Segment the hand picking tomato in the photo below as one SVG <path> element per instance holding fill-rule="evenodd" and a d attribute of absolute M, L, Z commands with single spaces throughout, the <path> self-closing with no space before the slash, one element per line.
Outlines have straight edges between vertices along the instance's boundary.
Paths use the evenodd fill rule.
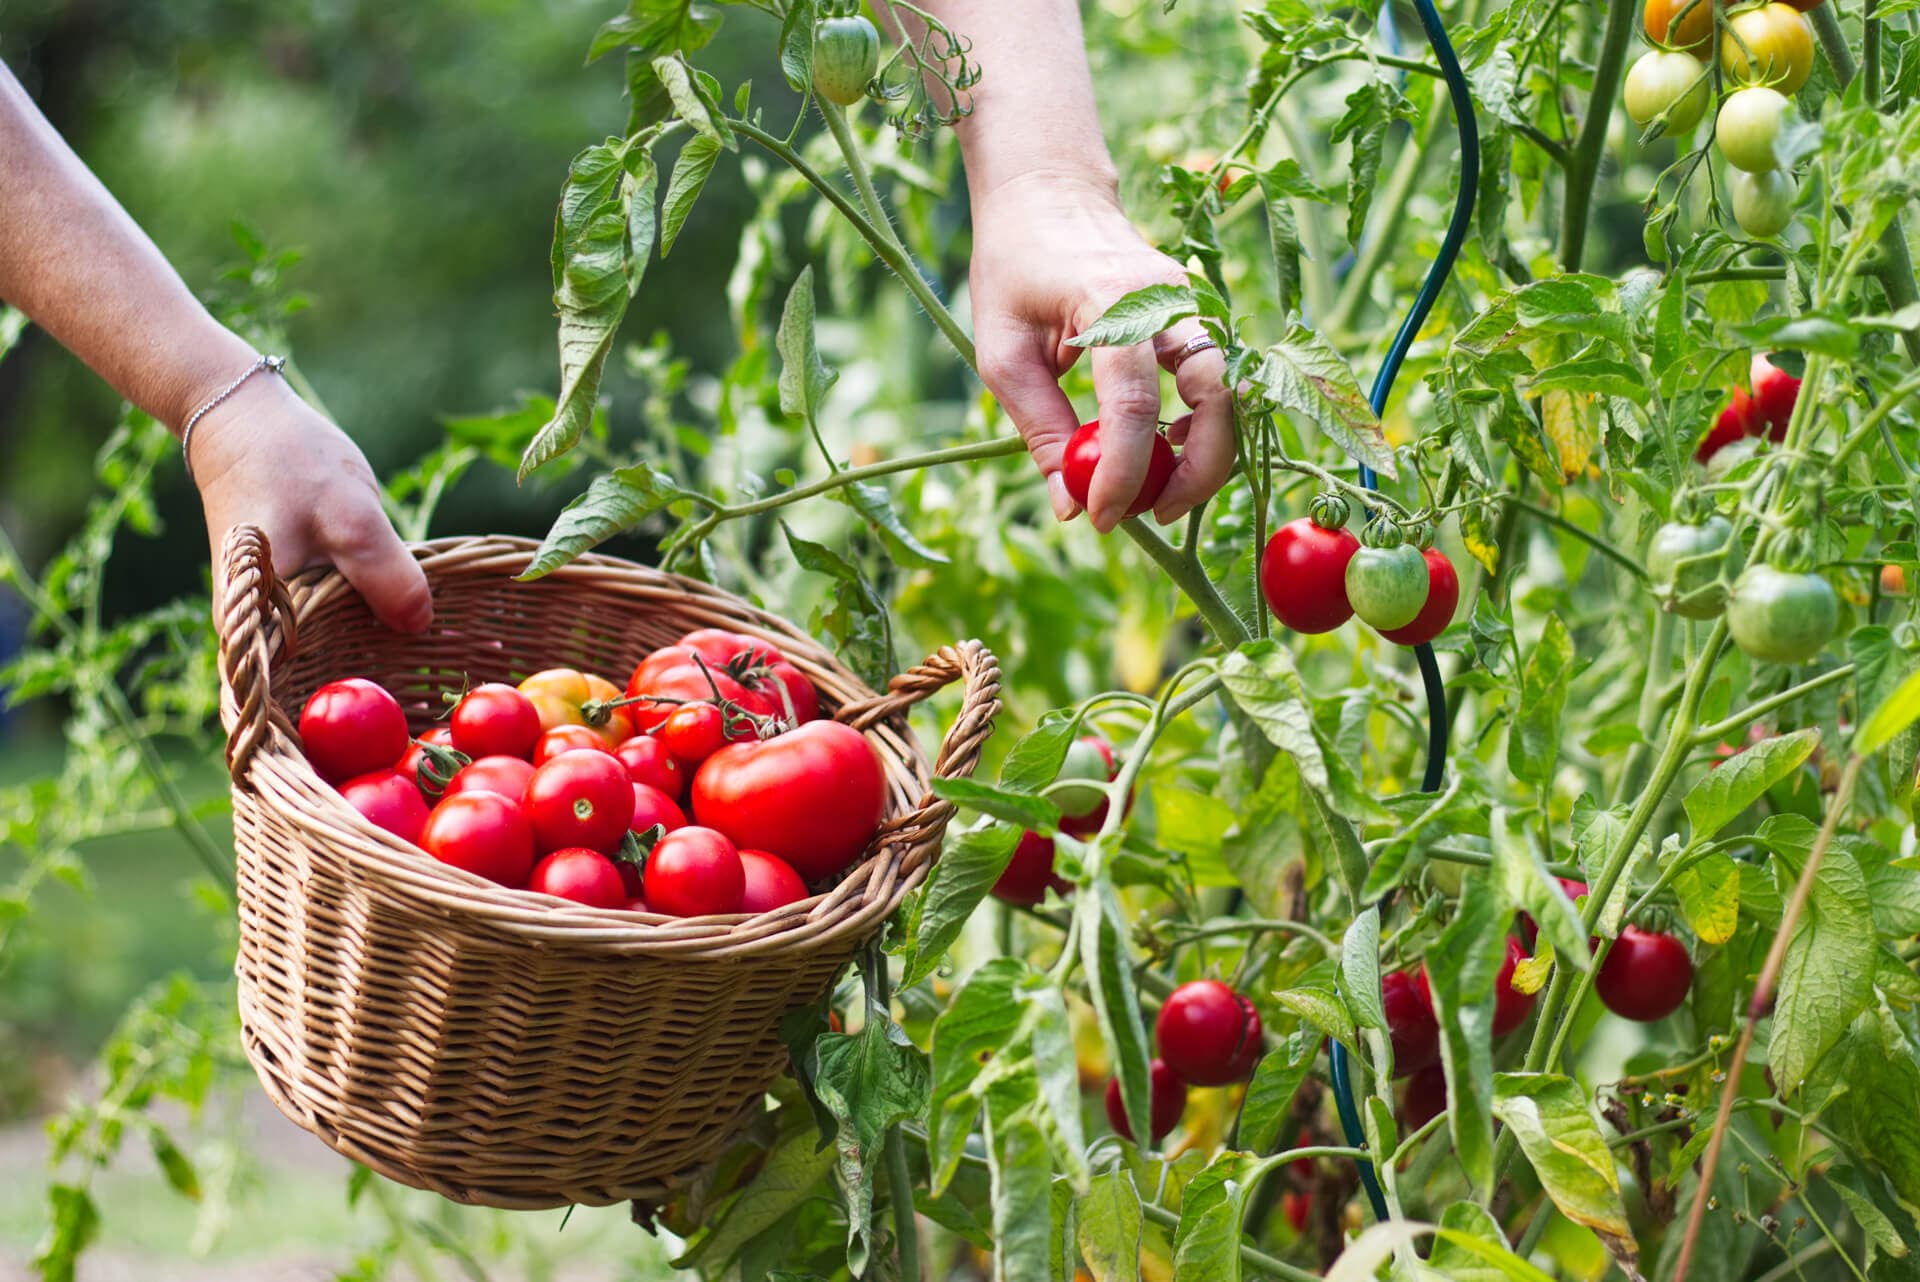
<path fill-rule="evenodd" d="M 1818 656 L 1838 627 L 1838 600 L 1831 586 L 1818 573 L 1795 573 L 1765 564 L 1749 566 L 1734 584 L 1727 609 L 1727 621 L 1734 642 L 1748 657 L 1780 664 L 1804 663 Z"/>
<path fill-rule="evenodd" d="M 443 798 L 471 792 L 490 792 L 517 803 L 522 800 L 535 769 L 529 762 L 514 756 L 496 755 L 476 759 L 456 773 L 443 790 Z"/>
<path fill-rule="evenodd" d="M 764 913 L 808 898 L 807 888 L 797 872 L 783 861 L 763 851 L 742 848 L 738 853 L 744 872 L 744 888 L 739 912 L 755 914 Z"/>
<path fill-rule="evenodd" d="M 863 735 L 842 723 L 818 720 L 771 739 L 726 745 L 702 763 L 691 785 L 694 821 L 722 832 L 740 846 L 767 851 L 786 861 L 808 881 L 840 872 L 867 847 L 884 817 L 888 791 L 881 762 Z"/>
<path fill-rule="evenodd" d="M 445 798 L 431 811 L 419 842 L 427 852 L 443 862 L 512 888 L 523 886 L 534 863 L 533 832 L 521 805 L 491 792 L 473 792 Z"/>
<path fill-rule="evenodd" d="M 1178 1125 L 1186 1105 L 1187 1091 L 1185 1083 L 1164 1060 L 1156 1058 L 1150 1063 L 1150 1124 L 1152 1131 L 1152 1143 L 1157 1144 Z M 1127 1121 L 1118 1077 L 1109 1078 L 1104 1097 L 1105 1110 L 1111 1127 L 1115 1133 L 1130 1141 L 1136 1139 Z"/>
<path fill-rule="evenodd" d="M 307 759 L 326 782 L 335 784 L 377 770 L 393 768 L 409 750 L 409 738 L 405 715 L 396 699 L 378 683 L 362 678 L 351 678 L 323 684 L 307 701 L 300 718 L 299 730 Z"/>
<path fill-rule="evenodd" d="M 406 778 L 416 783 L 423 795 L 431 799 L 440 796 L 453 775 L 468 762 L 464 757 L 453 750 L 450 730 L 444 726 L 436 726 L 424 732 L 412 741 L 395 769 Z"/>
<path fill-rule="evenodd" d="M 1391 972 L 1382 977 L 1382 997 L 1394 1058 L 1394 1076 L 1406 1076 L 1436 1062 L 1440 1054 L 1440 1032 L 1423 969 Z"/>
<path fill-rule="evenodd" d="M 1185 983 L 1168 996 L 1156 1020 L 1155 1036 L 1160 1055 L 1179 1077 L 1190 1084 L 1208 1086 L 1226 1085 L 1247 1078 L 1263 1051 L 1261 1018 L 1250 1002 L 1225 984 L 1211 979 Z"/>
<path fill-rule="evenodd" d="M 1527 949 L 1515 938 L 1509 937 L 1506 942 L 1506 957 L 1495 983 L 1495 1008 L 1493 1020 L 1493 1035 L 1500 1038 L 1521 1026 L 1531 1014 L 1536 1001 L 1536 995 L 1523 993 L 1514 988 L 1511 981 L 1517 964 L 1528 956 Z"/>
<path fill-rule="evenodd" d="M 1685 1001 L 1692 985 L 1693 966 L 1685 945 L 1673 935 L 1625 926 L 1595 975 L 1594 987 L 1607 1009 L 1628 1019 L 1643 1022 L 1656 1022 L 1674 1013 Z"/>
<path fill-rule="evenodd" d="M 608 752 L 581 750 L 562 754 L 536 769 L 527 785 L 525 802 L 539 850 L 548 851 L 576 846 L 607 853 L 618 847 L 634 814 L 635 791 L 623 765 Z"/>
<path fill-rule="evenodd" d="M 641 735 L 627 740 L 615 749 L 614 754 L 626 767 L 633 782 L 656 789 L 677 802 L 685 795 L 687 773 L 673 757 L 657 736 Z"/>
<path fill-rule="evenodd" d="M 1260 559 L 1259 580 L 1267 606 L 1281 625 L 1302 634 L 1319 634 L 1334 630 L 1354 615 L 1348 596 L 1345 576 L 1350 561 L 1361 545 L 1346 528 L 1328 528 L 1305 516 L 1285 524 L 1271 536 Z"/>
<path fill-rule="evenodd" d="M 532 756 L 532 765 L 539 766 L 564 752 L 581 749 L 607 751 L 607 744 L 595 731 L 583 725 L 563 723 L 545 730 L 536 743 Z"/>
<path fill-rule="evenodd" d="M 654 732 L 670 756 L 685 772 L 691 773 L 729 741 L 725 713 L 713 703 L 690 702 L 673 709 Z"/>
<path fill-rule="evenodd" d="M 1028 830 L 1023 832 L 1005 869 L 989 891 L 993 896 L 1007 903 L 1030 906 L 1041 904 L 1049 887 L 1064 896 L 1072 890 L 1072 884 L 1054 874 L 1055 846 L 1052 837 Z"/>
<path fill-rule="evenodd" d="M 1446 1110 L 1447 1098 L 1444 1069 L 1438 1064 L 1432 1064 L 1413 1074 L 1406 1087 L 1402 1098 L 1401 1119 L 1404 1131 L 1410 1134 Z"/>
<path fill-rule="evenodd" d="M 1459 579 L 1450 560 L 1436 548 L 1428 547 L 1422 553 L 1428 576 L 1427 597 L 1413 621 L 1402 627 L 1380 630 L 1380 635 L 1393 643 L 1409 647 L 1430 642 L 1442 633 L 1452 621 L 1459 599 Z"/>
<path fill-rule="evenodd" d="M 1763 355 L 1756 355 L 1751 364 L 1750 376 L 1753 387 L 1753 402 L 1756 420 L 1749 427 L 1750 433 L 1759 434 L 1762 422 L 1770 429 L 1767 434 L 1775 443 L 1784 440 L 1798 397 L 1801 380 L 1775 366 Z"/>
<path fill-rule="evenodd" d="M 671 916 L 690 917 L 740 912 L 745 892 L 745 870 L 735 845 L 726 836 L 709 828 L 690 826 L 665 835 L 649 854 L 643 876 L 644 896 L 651 911 Z"/>
<path fill-rule="evenodd" d="M 429 811 L 414 780 L 394 770 L 382 769 L 358 776 L 339 785 L 339 793 L 357 810 L 372 823 L 406 842 L 418 844 Z"/>
<path fill-rule="evenodd" d="M 629 896 L 623 879 L 614 862 L 599 852 L 582 848 L 564 848 L 548 854 L 535 865 L 529 877 L 527 889 L 595 907 L 616 909 L 624 906 Z"/>
<path fill-rule="evenodd" d="M 585 727 L 600 740 L 599 746 L 610 749 L 637 733 L 632 714 L 626 707 L 606 707 L 622 698 L 622 691 L 604 678 L 573 669 L 558 668 L 542 671 L 526 678 L 517 687 L 534 705 L 545 731 L 566 725 Z"/>
<path fill-rule="evenodd" d="M 634 832 L 643 833 L 657 826 L 672 831 L 685 826 L 687 822 L 684 813 L 675 800 L 659 790 L 644 784 L 631 783 L 634 802 L 633 813 L 628 828 Z"/>
<path fill-rule="evenodd" d="M 487 683 L 469 690 L 455 706 L 450 721 L 454 748 L 474 758 L 496 755 L 530 758 L 543 729 L 538 712 L 532 702 L 514 687 L 499 683 Z"/>
<path fill-rule="evenodd" d="M 1647 552 L 1647 570 L 1655 588 L 1666 595 L 1665 609 L 1684 617 L 1703 620 L 1717 617 L 1725 607 L 1725 591 L 1716 588 L 1725 554 L 1732 537 L 1732 527 L 1727 520 L 1715 514 L 1699 525 L 1670 522 L 1658 528 Z"/>
<path fill-rule="evenodd" d="M 1061 473 L 1067 492 L 1082 509 L 1087 508 L 1091 486 L 1102 456 L 1100 435 L 1101 425 L 1097 419 L 1082 425 L 1069 440 L 1063 457 Z M 1147 472 L 1125 514 L 1128 518 L 1138 516 L 1154 507 L 1178 463 L 1171 446 L 1162 434 L 1155 432 L 1151 441 Z"/>

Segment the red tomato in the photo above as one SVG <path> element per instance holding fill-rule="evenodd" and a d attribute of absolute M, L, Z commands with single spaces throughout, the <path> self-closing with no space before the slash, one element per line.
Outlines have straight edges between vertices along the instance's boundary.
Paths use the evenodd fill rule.
<path fill-rule="evenodd" d="M 1029 830 L 1022 834 L 1005 869 L 990 890 L 991 894 L 1004 902 L 1032 906 L 1042 902 L 1049 886 L 1063 896 L 1073 889 L 1072 883 L 1054 875 L 1055 846 L 1051 837 Z"/>
<path fill-rule="evenodd" d="M 1673 935 L 1625 926 L 1596 974 L 1594 987 L 1607 1009 L 1632 1021 L 1655 1022 L 1675 1013 L 1687 999 L 1693 976 L 1693 967 L 1685 945 Z"/>
<path fill-rule="evenodd" d="M 1310 1193 L 1302 1193 L 1289 1190 L 1282 1194 L 1281 1206 L 1290 1226 L 1296 1234 L 1305 1233 L 1311 1216 L 1312 1198 Z"/>
<path fill-rule="evenodd" d="M 1746 436 L 1759 434 L 1755 426 L 1761 422 L 1755 403 L 1741 387 L 1731 389 L 1729 401 L 1717 418 L 1714 427 L 1695 449 L 1696 462 L 1704 464 L 1721 448 Z"/>
<path fill-rule="evenodd" d="M 734 844 L 720 833 L 708 828 L 689 826 L 665 835 L 650 854 L 644 872 L 644 897 L 651 910 L 668 916 L 689 917 L 740 912 L 745 890 L 745 867 Z"/>
<path fill-rule="evenodd" d="M 1086 508 L 1093 478 L 1102 457 L 1099 420 L 1095 420 L 1082 425 L 1067 444 L 1062 464 L 1062 476 L 1068 493 L 1081 508 Z M 1152 439 L 1147 470 L 1134 499 L 1124 514 L 1129 517 L 1141 515 L 1153 507 L 1174 471 L 1177 461 L 1171 446 L 1163 435 L 1155 431 Z"/>
<path fill-rule="evenodd" d="M 1406 1087 L 1402 1100 L 1402 1121 L 1405 1132 L 1411 1133 L 1447 1109 L 1446 1081 L 1443 1069 L 1438 1063 L 1422 1069 L 1413 1075 Z"/>
<path fill-rule="evenodd" d="M 1199 980 L 1182 985 L 1169 995 L 1156 1020 L 1155 1037 L 1160 1056 L 1181 1079 L 1194 1085 L 1219 1086 L 1242 1080 L 1249 1075 L 1263 1051 L 1261 1018 L 1250 1002 L 1225 984 L 1214 980 Z"/>
<path fill-rule="evenodd" d="M 393 768 L 409 750 L 406 718 L 395 697 L 377 683 L 361 678 L 351 678 L 322 685 L 307 702 L 300 717 L 299 730 L 306 756 L 323 779 L 334 784 L 374 771 Z"/>
<path fill-rule="evenodd" d="M 1458 604 L 1459 582 L 1456 571 L 1447 557 L 1436 548 L 1428 548 L 1423 551 L 1428 570 L 1428 592 L 1425 603 L 1413 621 L 1403 627 L 1381 631 L 1380 636 L 1399 645 L 1413 646 L 1431 641 L 1442 633 L 1451 622 Z"/>
<path fill-rule="evenodd" d="M 599 734 L 584 725 L 562 723 L 543 732 L 536 744 L 532 756 L 532 763 L 536 766 L 544 765 L 547 761 L 564 752 L 581 749 L 607 751 L 606 744 Z"/>
<path fill-rule="evenodd" d="M 672 756 L 658 737 L 642 735 L 627 740 L 616 748 L 614 754 L 625 766 L 633 782 L 654 788 L 677 801 L 684 796 L 687 773 Z"/>
<path fill-rule="evenodd" d="M 763 851 L 743 849 L 738 851 L 745 877 L 743 895 L 739 911 L 752 914 L 764 913 L 808 898 L 808 891 L 800 876 L 785 862 Z"/>
<path fill-rule="evenodd" d="M 562 754 L 536 769 L 526 788 L 526 804 L 538 848 L 544 852 L 577 846 L 608 853 L 618 847 L 632 820 L 635 802 L 634 788 L 621 763 L 608 752 L 581 750 Z"/>
<path fill-rule="evenodd" d="M 1179 1122 L 1185 1108 L 1187 1093 L 1186 1084 L 1163 1060 L 1156 1058 L 1150 1064 L 1150 1123 L 1153 1133 L 1151 1142 L 1158 1144 Z M 1109 1079 L 1105 1093 L 1105 1111 L 1114 1132 L 1129 1140 L 1136 1139 L 1126 1119 L 1118 1077 Z"/>
<path fill-rule="evenodd" d="M 1777 442 L 1784 440 L 1801 385 L 1801 380 L 1776 367 L 1762 355 L 1755 355 L 1751 365 L 1753 418 L 1748 427 L 1750 434 L 1759 435 L 1764 429 L 1770 440 Z"/>
<path fill-rule="evenodd" d="M 675 800 L 659 790 L 644 784 L 635 783 L 631 785 L 634 802 L 633 813 L 628 825 L 632 832 L 644 833 L 657 825 L 671 831 L 686 826 L 685 814 Z"/>
<path fill-rule="evenodd" d="M 1503 1036 L 1521 1026 L 1532 1012 L 1536 999 L 1536 995 L 1522 993 L 1512 987 L 1511 981 L 1517 963 L 1527 957 L 1528 951 L 1516 938 L 1508 937 L 1507 942 L 1507 954 L 1495 984 L 1496 1001 L 1492 1032 L 1495 1037 Z"/>
<path fill-rule="evenodd" d="M 727 742 L 726 715 L 715 704 L 695 702 L 677 707 L 667 716 L 655 732 L 668 754 L 689 774 Z"/>
<path fill-rule="evenodd" d="M 623 878 L 613 862 L 599 852 L 580 848 L 564 848 L 547 855 L 533 868 L 528 881 L 529 890 L 600 908 L 621 908 L 629 898 Z"/>
<path fill-rule="evenodd" d="M 450 719 L 454 748 L 474 758 L 497 754 L 529 759 L 543 730 L 538 712 L 531 701 L 514 687 L 499 683 L 489 683 L 474 688 L 459 700 Z"/>
<path fill-rule="evenodd" d="M 836 721 L 816 721 L 768 740 L 729 744 L 702 763 L 692 784 L 692 809 L 696 822 L 717 829 L 741 846 L 768 851 L 790 864 L 806 880 L 820 879 L 841 871 L 867 848 L 886 813 L 887 782 L 878 756 L 860 733 Z"/>
<path fill-rule="evenodd" d="M 1404 970 L 1389 973 L 1382 978 L 1382 997 L 1394 1058 L 1394 1076 L 1408 1076 L 1438 1061 L 1440 1032 L 1423 968 L 1419 972 Z"/>
<path fill-rule="evenodd" d="M 774 647 L 739 634 L 716 629 L 700 629 L 686 635 L 678 644 L 654 652 L 637 667 L 627 686 L 627 697 L 660 699 L 659 703 L 637 703 L 632 709 L 639 730 L 655 730 L 678 703 L 718 697 L 735 703 L 759 717 L 785 717 L 790 702 L 794 719 L 800 725 L 818 718 L 818 696 L 809 680 Z"/>
<path fill-rule="evenodd" d="M 498 755 L 479 758 L 458 771 L 443 791 L 443 798 L 473 792 L 490 792 L 518 803 L 523 799 L 528 784 L 534 773 L 534 766 L 519 757 Z"/>
<path fill-rule="evenodd" d="M 340 794 L 370 822 L 407 842 L 418 844 L 429 811 L 417 786 L 411 779 L 395 770 L 382 769 L 355 777 L 339 786 Z"/>
<path fill-rule="evenodd" d="M 451 732 L 447 727 L 437 726 L 426 731 L 412 741 L 395 769 L 406 778 L 416 783 L 422 793 L 431 798 L 440 796 L 452 774 L 457 772 L 459 763 L 443 775 L 439 774 L 440 766 L 434 763 L 437 755 L 429 750 L 435 748 L 443 749 L 452 754 Z"/>
<path fill-rule="evenodd" d="M 636 894 L 627 900 L 623 907 L 624 911 L 638 913 L 649 913 L 653 911 L 648 906 L 644 898 Z"/>
<path fill-rule="evenodd" d="M 588 716 L 589 706 L 610 704 L 621 699 L 621 690 L 603 678 L 573 669 L 559 668 L 537 673 L 523 680 L 517 688 L 534 704 L 543 728 L 549 731 L 565 724 L 586 727 L 598 741 L 595 745 L 609 750 L 637 732 L 631 711 L 624 707 L 593 707 L 593 717 Z"/>
<path fill-rule="evenodd" d="M 430 813 L 419 844 L 437 859 L 506 886 L 517 887 L 524 885 L 535 858 L 532 829 L 520 804 L 490 792 L 473 792 L 445 798 Z"/>
<path fill-rule="evenodd" d="M 1341 626 L 1354 615 L 1346 590 L 1346 566 L 1360 546 L 1356 537 L 1344 528 L 1328 530 L 1303 516 L 1284 525 L 1271 536 L 1260 560 L 1259 575 L 1267 606 L 1281 624 L 1298 633 L 1320 634 Z"/>
<path fill-rule="evenodd" d="M 1530 950 L 1534 945 L 1537 937 L 1537 925 L 1529 914 L 1521 913 L 1516 921 L 1521 938 Z M 1559 876 L 1556 880 L 1569 898 L 1577 904 L 1579 899 L 1589 894 L 1590 890 L 1586 883 Z"/>

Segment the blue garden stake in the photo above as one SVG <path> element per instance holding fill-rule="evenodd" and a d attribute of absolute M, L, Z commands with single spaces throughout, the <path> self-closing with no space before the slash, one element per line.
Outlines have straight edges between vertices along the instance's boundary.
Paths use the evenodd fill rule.
<path fill-rule="evenodd" d="M 1466 238 L 1475 202 L 1480 164 L 1478 131 L 1469 86 L 1432 0 L 1414 0 L 1414 5 L 1442 73 L 1457 120 L 1461 157 L 1459 190 L 1445 238 L 1413 304 L 1389 348 L 1372 389 L 1370 402 L 1376 417 L 1382 413 L 1409 348 L 1436 301 Z M 1414 647 L 1428 702 L 1429 744 L 1422 790 L 1437 791 L 1444 776 L 1449 719 L 1443 684 L 1430 643 Z M 1364 1148 L 1365 1134 L 1355 1101 L 1347 1046 L 1335 1040 L 1330 1049 L 1330 1064 L 1336 1105 L 1348 1145 Z M 1358 1169 L 1376 1218 L 1388 1219 L 1389 1211 L 1373 1163 L 1361 1159 Z M 1378 487 L 1373 469 L 1360 467 L 1361 484 L 1370 490 Z"/>

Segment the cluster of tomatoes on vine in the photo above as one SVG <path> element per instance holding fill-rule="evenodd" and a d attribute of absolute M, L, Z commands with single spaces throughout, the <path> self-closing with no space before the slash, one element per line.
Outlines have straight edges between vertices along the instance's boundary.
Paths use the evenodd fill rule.
<path fill-rule="evenodd" d="M 649 655 L 636 667 L 624 691 L 598 676 L 572 669 L 546 669 L 513 686 L 488 682 L 454 700 L 447 723 L 412 739 L 402 706 L 388 690 L 365 677 L 332 681 L 313 693 L 298 726 L 307 759 L 369 821 L 445 863 L 501 884 L 596 907 L 680 917 L 767 912 L 808 897 L 808 886 L 841 872 L 867 847 L 884 816 L 887 788 L 880 761 L 861 733 L 819 715 L 818 694 L 804 674 L 766 643 L 718 629 L 700 629 Z"/>
<path fill-rule="evenodd" d="M 1814 40 L 1804 13 L 1817 7 L 1821 0 L 1767 0 L 1732 10 L 1727 17 L 1718 44 L 1720 71 L 1732 88 L 1722 100 L 1715 122 L 1714 142 L 1734 172 L 1729 186 L 1735 222 L 1750 236 L 1777 236 L 1789 224 L 1797 190 L 1793 176 L 1780 163 L 1777 146 L 1787 115 L 1790 96 L 1806 83 L 1814 61 Z M 1702 56 L 1714 36 L 1714 0 L 1644 0 L 1643 23 L 1647 37 L 1656 47 L 1635 62 L 1625 81 L 1624 104 L 1630 117 L 1643 127 L 1659 123 L 1664 134 L 1688 133 L 1704 116 L 1711 103 L 1711 73 Z"/>

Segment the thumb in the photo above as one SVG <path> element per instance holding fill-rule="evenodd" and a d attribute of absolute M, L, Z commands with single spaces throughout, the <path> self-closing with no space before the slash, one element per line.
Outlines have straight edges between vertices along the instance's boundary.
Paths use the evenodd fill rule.
<path fill-rule="evenodd" d="M 350 516 L 325 538 L 318 552 L 337 567 L 368 604 L 375 616 L 388 627 L 399 632 L 422 632 L 433 620 L 433 598 L 423 571 L 377 506 Z"/>

